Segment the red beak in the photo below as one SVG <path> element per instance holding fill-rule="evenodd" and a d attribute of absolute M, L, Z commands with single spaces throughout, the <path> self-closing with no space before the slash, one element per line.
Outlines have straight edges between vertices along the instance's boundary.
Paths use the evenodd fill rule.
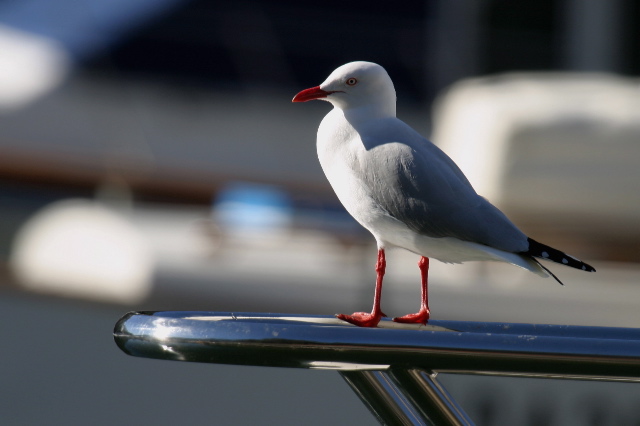
<path fill-rule="evenodd" d="M 320 86 L 316 86 L 302 91 L 295 95 L 291 102 L 304 102 L 325 97 L 334 92 L 330 92 L 320 89 Z"/>

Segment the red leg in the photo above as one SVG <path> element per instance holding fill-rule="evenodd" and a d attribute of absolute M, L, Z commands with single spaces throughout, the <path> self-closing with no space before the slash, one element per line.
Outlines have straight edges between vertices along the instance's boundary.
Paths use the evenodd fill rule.
<path fill-rule="evenodd" d="M 393 321 L 403 323 L 419 323 L 426 324 L 430 315 L 428 304 L 428 280 L 429 258 L 422 256 L 418 263 L 421 273 L 421 290 L 422 294 L 420 311 L 418 313 L 406 315 L 401 317 L 393 318 Z"/>
<path fill-rule="evenodd" d="M 376 265 L 376 270 L 377 276 L 374 297 L 373 308 L 371 313 L 359 312 L 354 313 L 351 315 L 337 314 L 336 317 L 352 324 L 363 327 L 376 327 L 379 322 L 384 315 L 381 310 L 380 304 L 381 300 L 382 284 L 386 266 L 385 254 L 384 249 L 380 248 L 378 251 L 378 257 Z"/>

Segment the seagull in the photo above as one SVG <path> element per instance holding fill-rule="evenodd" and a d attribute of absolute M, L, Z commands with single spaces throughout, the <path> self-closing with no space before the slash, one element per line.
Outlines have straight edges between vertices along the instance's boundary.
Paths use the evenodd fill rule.
<path fill-rule="evenodd" d="M 322 168 L 335 193 L 348 212 L 375 237 L 378 253 L 375 269 L 377 274 L 372 312 L 335 315 L 340 319 L 357 326 L 376 327 L 384 314 L 381 309 L 381 291 L 386 266 L 385 249 L 402 248 L 420 256 L 418 264 L 421 275 L 421 306 L 417 313 L 394 318 L 395 322 L 426 324 L 430 316 L 428 301 L 428 272 L 430 259 L 455 264 L 470 261 L 501 261 L 523 268 L 544 277 L 551 276 L 562 285 L 560 280 L 536 259 L 545 259 L 585 271 L 596 272 L 593 267 L 563 252 L 531 239 L 520 230 L 497 208 L 477 193 L 454 161 L 435 145 L 396 117 L 396 93 L 392 80 L 382 65 L 356 60 L 335 69 L 321 85 L 298 92 L 291 102 L 318 100 L 329 101 L 334 107 L 322 120 L 317 133 L 317 153 Z"/>

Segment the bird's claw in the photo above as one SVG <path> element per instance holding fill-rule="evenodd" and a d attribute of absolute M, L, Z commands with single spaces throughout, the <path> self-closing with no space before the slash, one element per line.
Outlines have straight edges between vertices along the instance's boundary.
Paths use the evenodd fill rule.
<path fill-rule="evenodd" d="M 351 315 L 341 314 L 336 314 L 336 317 L 339 319 L 360 327 L 376 327 L 380 321 L 383 316 L 387 316 L 382 313 L 374 313 L 356 312 Z"/>
<path fill-rule="evenodd" d="M 430 313 L 428 309 L 424 310 L 420 310 L 418 313 L 410 314 L 400 317 L 393 318 L 393 322 L 404 323 L 418 323 L 426 325 L 430 316 Z"/>

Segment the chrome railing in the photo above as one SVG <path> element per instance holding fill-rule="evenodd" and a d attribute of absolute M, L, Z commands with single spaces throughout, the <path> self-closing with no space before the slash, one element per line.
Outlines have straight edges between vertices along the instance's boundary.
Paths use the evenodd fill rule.
<path fill-rule="evenodd" d="M 625 328 L 469 322 L 432 320 L 425 326 L 399 324 L 384 319 L 377 328 L 357 328 L 331 317 L 275 314 L 195 312 L 133 312 L 124 316 L 115 326 L 114 337 L 119 347 L 128 354 L 141 357 L 198 362 L 243 365 L 333 369 L 339 372 L 382 424 L 395 425 L 466 425 L 474 423 L 436 378 L 439 373 L 451 373 L 640 382 L 640 329 Z"/>

